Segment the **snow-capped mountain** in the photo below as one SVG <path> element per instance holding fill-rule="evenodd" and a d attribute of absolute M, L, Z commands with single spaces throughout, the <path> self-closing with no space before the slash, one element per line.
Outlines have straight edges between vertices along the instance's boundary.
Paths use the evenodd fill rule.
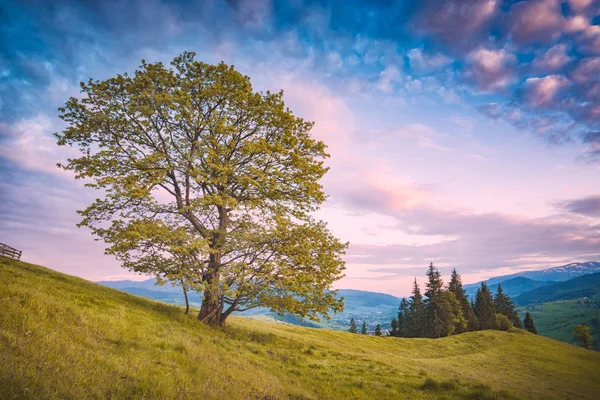
<path fill-rule="evenodd" d="M 546 269 L 537 271 L 524 271 L 519 273 L 497 277 L 493 277 L 486 281 L 488 284 L 494 284 L 518 277 L 523 277 L 539 281 L 555 281 L 566 281 L 581 276 L 600 272 L 600 262 L 594 261 L 588 261 L 590 262 L 576 263 L 572 263 L 561 266 Z"/>

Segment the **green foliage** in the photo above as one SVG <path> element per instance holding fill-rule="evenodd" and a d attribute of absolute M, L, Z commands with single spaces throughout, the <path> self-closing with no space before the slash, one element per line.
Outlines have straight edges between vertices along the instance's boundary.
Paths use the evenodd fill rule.
<path fill-rule="evenodd" d="M 232 312 L 263 306 L 279 313 L 287 312 L 312 319 L 343 308 L 343 304 L 328 287 L 343 275 L 344 263 L 341 258 L 347 247 L 330 234 L 325 224 L 310 216 L 326 198 L 319 181 L 328 170 L 323 163 L 326 158 L 325 144 L 312 138 L 310 132 L 313 124 L 295 116 L 283 103 L 283 93 L 256 93 L 248 78 L 226 64 L 210 65 L 196 61 L 193 53 L 186 52 L 172 60 L 170 69 L 161 63 L 149 64 L 144 61 L 134 75 L 123 74 L 101 81 L 82 83 L 83 99 L 70 98 L 60 112 L 68 128 L 56 135 L 59 145 L 78 147 L 82 155 L 59 165 L 105 195 L 79 213 L 84 217 L 79 226 L 86 226 L 109 245 L 106 251 L 121 261 L 124 267 L 134 271 L 183 282 L 190 289 L 202 291 L 204 297 L 198 318 L 212 324 L 222 324 Z"/>
<path fill-rule="evenodd" d="M 473 308 L 469 302 L 465 290 L 463 289 L 461 277 L 454 268 L 451 275 L 451 279 L 448 285 L 448 290 L 453 293 L 459 303 L 465 323 L 465 324 L 456 326 L 455 333 L 460 333 L 464 331 L 474 331 L 478 329 L 479 325 L 477 317 L 474 312 Z"/>
<path fill-rule="evenodd" d="M 497 315 L 496 313 L 495 329 L 502 331 L 509 331 L 513 326 L 513 325 L 506 315 L 498 313 Z"/>
<path fill-rule="evenodd" d="M 389 336 L 400 337 L 399 327 L 398 324 L 398 320 L 395 318 L 393 318 L 391 322 L 391 329 L 389 333 Z"/>
<path fill-rule="evenodd" d="M 351 318 L 349 330 L 350 333 L 358 333 L 358 329 L 355 321 L 354 318 Z"/>
<path fill-rule="evenodd" d="M 528 331 L 534 334 L 537 334 L 537 330 L 534 323 L 533 318 L 532 318 L 530 313 L 526 311 L 525 317 L 523 323 L 523 328 Z"/>
<path fill-rule="evenodd" d="M 463 332 L 466 326 L 461 307 L 456 297 L 453 292 L 443 289 L 443 282 L 439 272 L 431 262 L 427 274 L 428 279 L 426 293 L 427 298 L 425 301 L 426 335 L 430 337 L 438 338 L 450 335 L 456 330 Z"/>
<path fill-rule="evenodd" d="M 521 329 L 521 324 L 520 319 L 516 311 L 515 305 L 507 294 L 505 294 L 503 290 L 501 285 L 499 283 L 497 290 L 497 292 L 494 298 L 494 304 L 496 312 L 505 315 L 514 326 Z"/>
<path fill-rule="evenodd" d="M 222 329 L 197 324 L 195 318 L 182 314 L 182 308 L 134 296 L 30 264 L 0 259 L 0 398 L 15 399 L 321 399 L 503 399 L 507 390 L 523 398 L 550 399 L 600 399 L 600 382 L 596 379 L 600 354 L 542 337 L 522 334 L 518 329 L 508 333 L 493 331 L 474 332 L 434 340 L 363 336 L 345 332 L 306 328 L 233 316 Z M 427 379 L 434 380 L 441 389 L 430 390 L 423 386 Z"/>
<path fill-rule="evenodd" d="M 374 334 L 376 335 L 374 336 L 382 336 L 382 332 L 380 324 L 378 323 L 376 326 Z"/>
<path fill-rule="evenodd" d="M 397 323 L 397 328 L 394 336 L 401 337 L 408 337 L 409 333 L 408 323 L 412 315 L 410 309 L 411 311 L 411 306 L 407 300 L 403 298 L 400 303 L 399 307 Z M 415 289 L 413 289 L 413 294 L 415 293 Z M 415 306 L 414 310 L 418 309 Z"/>
<path fill-rule="evenodd" d="M 495 325 L 495 316 L 496 312 L 492 296 L 485 282 L 482 282 L 481 286 L 478 290 L 475 299 L 474 311 L 478 319 L 480 329 L 484 330 L 489 329 L 494 329 Z"/>
<path fill-rule="evenodd" d="M 425 307 L 422 295 L 416 279 L 415 277 L 412 293 L 412 297 L 411 295 L 408 302 L 408 309 L 405 315 L 406 337 L 424 337 L 426 330 L 426 322 Z"/>
<path fill-rule="evenodd" d="M 367 335 L 367 331 L 366 320 L 363 320 L 363 322 L 361 330 L 361 334 Z"/>
<path fill-rule="evenodd" d="M 585 348 L 590 349 L 592 348 L 593 338 L 590 334 L 590 328 L 584 325 L 578 325 L 573 329 L 573 333 L 575 336 L 582 344 Z"/>

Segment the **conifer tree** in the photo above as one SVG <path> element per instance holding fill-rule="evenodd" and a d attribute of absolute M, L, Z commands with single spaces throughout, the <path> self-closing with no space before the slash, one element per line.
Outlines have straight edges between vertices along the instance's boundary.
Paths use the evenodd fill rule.
<path fill-rule="evenodd" d="M 375 336 L 382 336 L 382 333 L 381 328 L 379 322 L 376 326 L 375 331 Z"/>
<path fill-rule="evenodd" d="M 520 320 L 515 308 L 515 305 L 507 294 L 503 290 L 501 285 L 499 283 L 498 287 L 497 292 L 494 298 L 494 303 L 497 313 L 505 315 L 511 321 L 512 325 L 518 328 L 522 327 Z"/>
<path fill-rule="evenodd" d="M 397 323 L 398 323 L 396 336 L 403 337 L 407 337 L 408 333 L 407 319 L 410 312 L 410 306 L 408 301 L 404 297 L 400 303 Z"/>
<path fill-rule="evenodd" d="M 495 316 L 496 312 L 492 296 L 485 282 L 482 282 L 481 287 L 478 289 L 475 300 L 475 306 L 474 310 L 479 322 L 479 328 L 483 330 L 494 329 L 495 325 Z"/>
<path fill-rule="evenodd" d="M 361 334 L 367 335 L 367 331 L 366 320 L 363 320 L 362 328 L 361 330 Z"/>
<path fill-rule="evenodd" d="M 469 301 L 464 289 L 463 289 L 461 277 L 454 268 L 451 275 L 451 279 L 448 285 L 448 290 L 454 294 L 460 305 L 464 319 L 466 323 L 464 330 L 457 326 L 456 334 L 464 331 L 474 331 L 478 329 L 478 321 L 473 309 L 472 305 Z"/>
<path fill-rule="evenodd" d="M 389 336 L 393 336 L 397 337 L 400 336 L 398 326 L 398 320 L 395 318 L 393 318 L 391 322 L 391 331 L 389 332 Z"/>
<path fill-rule="evenodd" d="M 405 319 L 406 329 L 406 337 L 424 337 L 424 324 L 425 312 L 424 308 L 423 297 L 420 291 L 416 278 L 415 279 L 412 294 L 408 303 L 408 312 Z"/>
<path fill-rule="evenodd" d="M 426 336 L 437 337 L 445 336 L 444 333 L 447 329 L 446 328 L 447 311 L 445 308 L 444 300 L 442 295 L 443 287 L 443 283 L 439 271 L 434 267 L 431 261 L 427 273 L 428 281 L 426 285 L 427 289 L 424 293 L 427 297 L 424 302 L 425 306 L 426 324 Z"/>
<path fill-rule="evenodd" d="M 358 333 L 358 329 L 355 321 L 354 318 L 351 318 L 349 332 L 352 333 Z"/>
<path fill-rule="evenodd" d="M 524 317 L 523 325 L 524 329 L 534 334 L 537 334 L 537 331 L 535 327 L 534 322 L 529 312 L 526 312 L 525 319 Z"/>

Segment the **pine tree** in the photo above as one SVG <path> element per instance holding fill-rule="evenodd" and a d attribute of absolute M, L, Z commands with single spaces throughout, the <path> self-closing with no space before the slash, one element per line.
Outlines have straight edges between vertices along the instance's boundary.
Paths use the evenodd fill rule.
<path fill-rule="evenodd" d="M 424 308 L 423 297 L 420 291 L 416 278 L 415 279 L 412 294 L 408 303 L 408 312 L 405 319 L 406 333 L 406 337 L 423 337 L 425 332 L 424 325 L 425 312 Z"/>
<path fill-rule="evenodd" d="M 375 336 L 382 336 L 382 333 L 381 328 L 379 322 L 376 326 L 375 331 Z"/>
<path fill-rule="evenodd" d="M 358 333 L 358 331 L 356 323 L 354 319 L 355 318 L 351 318 L 349 332 L 354 333 Z"/>
<path fill-rule="evenodd" d="M 507 294 L 505 294 L 503 290 L 501 285 L 499 283 L 498 287 L 497 292 L 494 298 L 494 303 L 497 313 L 505 315 L 511 321 L 512 325 L 518 328 L 521 328 L 521 324 L 520 319 L 515 309 L 515 305 Z"/>
<path fill-rule="evenodd" d="M 399 333 L 398 320 L 395 318 L 393 318 L 391 322 L 391 331 L 389 332 L 389 336 L 393 336 L 397 337 L 400 336 Z"/>
<path fill-rule="evenodd" d="M 425 306 L 426 326 L 426 335 L 432 337 L 438 337 L 445 336 L 447 328 L 448 311 L 445 306 L 442 292 L 443 290 L 443 283 L 439 271 L 430 263 L 427 273 L 428 281 L 426 285 L 427 289 L 424 293 L 427 297 L 424 302 Z"/>
<path fill-rule="evenodd" d="M 495 315 L 496 313 L 493 299 L 491 294 L 485 282 L 482 282 L 481 286 L 482 287 L 478 288 L 475 300 L 475 306 L 474 310 L 479 322 L 479 328 L 483 330 L 494 329 L 495 325 Z"/>
<path fill-rule="evenodd" d="M 363 320 L 362 328 L 361 330 L 361 334 L 362 334 L 366 335 L 367 333 L 367 329 L 366 320 Z"/>
<path fill-rule="evenodd" d="M 408 328 L 407 324 L 408 316 L 410 312 L 410 306 L 408 301 L 404 297 L 400 303 L 398 315 L 398 320 L 397 332 L 396 336 L 401 337 L 406 337 L 408 334 Z"/>
<path fill-rule="evenodd" d="M 474 312 L 472 304 L 469 301 L 465 291 L 463 288 L 461 278 L 454 268 L 451 275 L 451 279 L 448 285 L 448 290 L 452 292 L 455 296 L 460 305 L 464 319 L 466 324 L 464 328 L 457 327 L 456 333 L 467 331 L 474 331 L 478 329 L 478 320 Z"/>
<path fill-rule="evenodd" d="M 534 334 L 537 334 L 537 330 L 536 329 L 532 318 L 529 312 L 526 312 L 525 319 L 524 317 L 523 325 L 524 329 Z"/>

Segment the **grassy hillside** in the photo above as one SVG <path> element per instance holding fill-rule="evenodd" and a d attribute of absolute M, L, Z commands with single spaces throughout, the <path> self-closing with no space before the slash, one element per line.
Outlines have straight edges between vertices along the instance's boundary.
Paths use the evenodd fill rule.
<path fill-rule="evenodd" d="M 576 299 L 572 300 L 568 300 L 544 303 L 518 308 L 522 320 L 526 311 L 529 311 L 533 317 L 536 328 L 539 334 L 558 340 L 564 341 L 568 343 L 575 343 L 576 340 L 572 333 L 574 327 L 580 324 L 586 325 L 591 328 L 590 333 L 595 338 L 594 347 L 595 350 L 600 350 L 600 309 L 597 304 L 584 299 Z"/>
<path fill-rule="evenodd" d="M 348 333 L 262 322 L 240 317 L 232 318 L 227 328 L 218 329 L 200 325 L 193 316 L 184 316 L 180 307 L 148 300 L 29 264 L 0 259 L 0 398 L 65 399 L 99 398 L 308 399 L 340 398 L 483 399 L 536 398 L 600 398 L 600 354 L 517 330 L 508 333 L 487 331 L 459 335 L 437 340 L 361 336 Z"/>

